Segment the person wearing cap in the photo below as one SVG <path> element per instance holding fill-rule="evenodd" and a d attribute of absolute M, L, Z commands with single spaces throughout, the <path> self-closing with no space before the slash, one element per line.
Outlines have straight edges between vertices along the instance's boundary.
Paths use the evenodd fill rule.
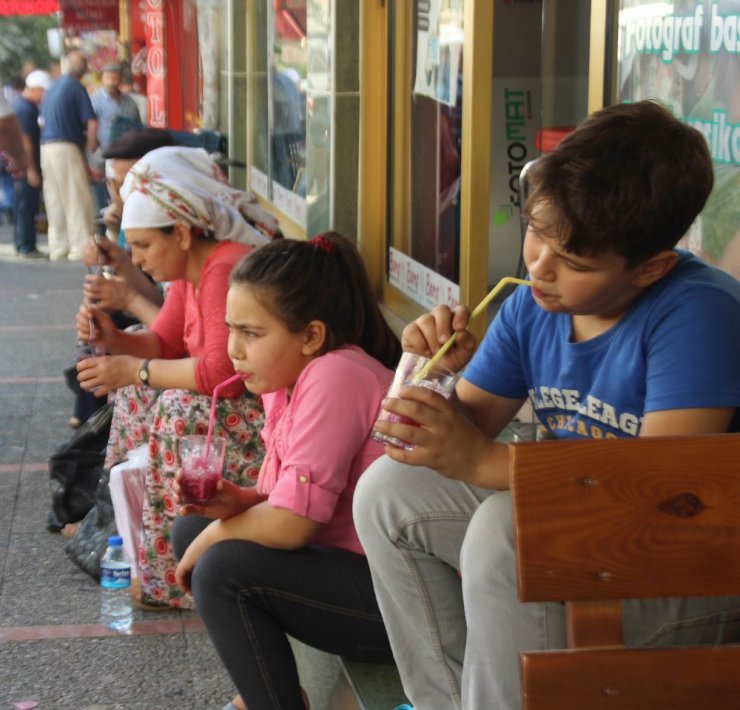
<path fill-rule="evenodd" d="M 42 176 L 40 164 L 40 145 L 39 106 L 47 89 L 51 86 L 52 80 L 50 74 L 43 70 L 37 69 L 27 75 L 23 92 L 13 101 L 12 108 L 19 122 L 23 147 L 25 151 L 27 170 L 16 178 L 14 186 L 14 211 L 15 215 L 14 238 L 16 253 L 23 258 L 44 258 L 43 254 L 37 249 L 35 220 L 39 205 L 42 185 Z"/>
<path fill-rule="evenodd" d="M 51 260 L 68 259 L 72 261 L 80 260 L 89 236 L 93 230 L 93 204 L 85 153 L 94 151 L 97 145 L 97 120 L 87 91 L 80 80 L 87 71 L 87 58 L 80 50 L 72 50 L 65 59 L 66 74 L 55 80 L 45 95 L 40 107 L 41 119 L 41 166 L 44 177 L 43 194 L 49 226 L 48 230 L 49 254 Z"/>
<path fill-rule="evenodd" d="M 121 76 L 122 76 L 120 88 L 123 93 L 127 95 L 136 103 L 139 113 L 140 120 L 143 124 L 147 123 L 148 113 L 148 97 L 140 92 L 140 85 L 130 68 L 123 66 Z"/>
<path fill-rule="evenodd" d="M 102 69 L 102 87 L 93 93 L 91 99 L 98 120 L 97 133 L 99 149 L 91 160 L 91 164 L 96 172 L 94 178 L 93 187 L 96 198 L 98 212 L 108 205 L 108 193 L 105 182 L 104 165 L 104 158 L 101 154 L 111 141 L 114 120 L 118 116 L 140 124 L 139 110 L 133 99 L 121 91 L 122 69 L 121 64 L 108 64 Z"/>

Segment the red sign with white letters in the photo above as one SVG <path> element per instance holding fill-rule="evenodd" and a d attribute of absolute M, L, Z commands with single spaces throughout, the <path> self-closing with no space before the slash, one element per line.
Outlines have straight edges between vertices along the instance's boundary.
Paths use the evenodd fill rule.
<path fill-rule="evenodd" d="M 60 8 L 62 12 L 62 28 L 78 32 L 84 31 L 109 30 L 119 31 L 119 0 L 59 0 Z"/>
<path fill-rule="evenodd" d="M 59 11 L 59 0 L 0 0 L 0 16 L 16 16 L 39 15 L 50 15 Z"/>
<path fill-rule="evenodd" d="M 147 91 L 149 124 L 154 127 L 163 128 L 167 127 L 168 121 L 166 106 L 166 79 L 167 69 L 166 65 L 164 4 L 163 0 L 146 0 L 145 29 L 147 52 Z"/>

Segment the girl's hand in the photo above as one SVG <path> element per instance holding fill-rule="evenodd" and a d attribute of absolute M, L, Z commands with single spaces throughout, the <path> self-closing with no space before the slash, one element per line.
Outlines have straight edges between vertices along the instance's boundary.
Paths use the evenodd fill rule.
<path fill-rule="evenodd" d="M 191 580 L 193 570 L 201 556 L 214 544 L 223 539 L 218 528 L 219 522 L 213 522 L 201 531 L 201 532 L 191 543 L 177 566 L 175 572 L 176 582 L 185 592 L 191 592 Z"/>
<path fill-rule="evenodd" d="M 182 558 L 177 565 L 175 573 L 176 582 L 181 589 L 186 592 L 191 592 L 191 583 L 192 573 L 195 566 L 202 553 L 200 553 L 195 549 L 197 540 L 197 537 L 187 549 Z"/>
<path fill-rule="evenodd" d="M 456 403 L 431 390 L 421 387 L 409 386 L 401 390 L 400 397 L 386 399 L 382 406 L 386 410 L 415 421 L 418 425 L 387 422 L 377 422 L 375 427 L 377 431 L 391 435 L 409 443 L 411 451 L 386 444 L 385 452 L 389 457 L 399 462 L 431 468 L 446 477 L 465 480 L 470 472 L 478 471 L 478 464 L 485 455 L 491 440 L 463 415 Z"/>
<path fill-rule="evenodd" d="M 447 306 L 437 306 L 429 313 L 422 315 L 404 328 L 401 341 L 403 350 L 429 357 L 435 354 L 454 332 L 458 332 L 455 342 L 439 363 L 454 372 L 460 371 L 470 360 L 477 346 L 476 339 L 467 329 L 469 310 L 463 306 L 457 306 L 453 311 Z"/>
<path fill-rule="evenodd" d="M 123 355 L 92 357 L 82 360 L 77 363 L 78 380 L 83 390 L 90 392 L 94 392 L 96 396 L 102 397 L 114 390 L 127 385 L 138 384 L 138 367 L 142 359 Z"/>
<path fill-rule="evenodd" d="M 219 519 L 229 518 L 242 512 L 264 499 L 264 497 L 257 494 L 255 488 L 244 488 L 234 483 L 224 479 L 220 479 L 216 488 L 217 493 L 213 500 L 206 503 L 192 503 L 186 502 L 182 492 L 181 480 L 183 471 L 179 470 L 175 476 L 173 484 L 174 499 L 177 504 L 181 506 L 178 512 L 182 515 L 196 514 Z"/>
<path fill-rule="evenodd" d="M 83 293 L 89 304 L 94 302 L 100 310 L 109 312 L 127 310 L 134 295 L 133 291 L 124 279 L 118 276 L 108 279 L 98 275 L 86 275 Z"/>

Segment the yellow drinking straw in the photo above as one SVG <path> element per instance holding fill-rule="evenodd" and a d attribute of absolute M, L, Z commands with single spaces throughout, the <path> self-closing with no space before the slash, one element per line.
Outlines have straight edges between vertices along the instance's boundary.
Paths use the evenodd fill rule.
<path fill-rule="evenodd" d="M 485 310 L 488 305 L 503 288 L 509 284 L 517 284 L 531 287 L 531 282 L 514 277 L 503 277 L 492 289 L 476 307 L 472 312 L 469 320 L 473 320 Z M 431 358 L 427 364 L 412 378 L 412 382 L 421 381 L 452 346 L 456 340 L 457 332 L 453 332 L 451 336 Z"/>

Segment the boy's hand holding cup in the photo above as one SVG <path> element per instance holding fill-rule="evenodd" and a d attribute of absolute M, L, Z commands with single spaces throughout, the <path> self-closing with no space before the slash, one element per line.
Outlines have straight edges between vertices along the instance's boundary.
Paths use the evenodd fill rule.
<path fill-rule="evenodd" d="M 411 352 L 404 352 L 395 373 L 394 378 L 387 394 L 387 398 L 398 398 L 403 388 L 411 386 L 424 388 L 433 391 L 447 399 L 452 395 L 458 378 L 458 374 L 442 365 L 436 364 L 430 365 L 430 359 Z M 413 445 L 398 435 L 388 432 L 374 430 L 371 436 L 374 440 L 410 451 L 414 449 Z M 375 424 L 381 423 L 396 424 L 411 426 L 419 426 L 418 422 L 408 417 L 382 409 Z"/>

